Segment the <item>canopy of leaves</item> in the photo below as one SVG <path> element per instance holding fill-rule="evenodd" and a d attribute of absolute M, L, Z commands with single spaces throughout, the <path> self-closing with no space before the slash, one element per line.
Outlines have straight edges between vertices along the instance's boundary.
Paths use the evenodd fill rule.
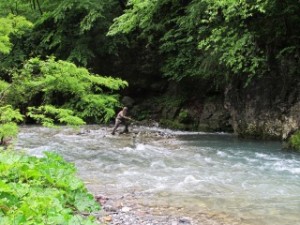
<path fill-rule="evenodd" d="M 286 75 L 291 76 L 299 73 L 300 50 L 299 46 L 300 32 L 300 5 L 298 1 L 289 0 L 285 1 L 277 0 L 261 0 L 255 1 L 243 0 L 239 1 L 235 0 L 186 0 L 182 1 L 164 0 L 159 1 L 151 0 L 129 0 L 124 14 L 115 19 L 109 31 L 109 35 L 138 33 L 140 38 L 146 39 L 149 45 L 155 45 L 159 47 L 160 55 L 164 60 L 162 72 L 171 78 L 180 79 L 187 76 L 199 75 L 203 77 L 209 76 L 213 78 L 221 75 L 223 81 L 235 75 L 242 76 L 248 82 L 255 76 L 259 76 L 271 73 L 278 73 L 286 64 L 286 60 L 290 61 Z"/>
<path fill-rule="evenodd" d="M 4 18 L 0 18 L 0 53 L 6 54 L 10 52 L 12 45 L 10 41 L 10 35 L 14 35 L 14 36 L 18 37 L 22 36 L 26 31 L 27 33 L 32 26 L 32 23 L 31 23 L 23 17 L 21 16 L 15 16 L 11 14 Z"/>
<path fill-rule="evenodd" d="M 63 1 L 59 0 L 33 0 L 29 1 L 25 0 L 7 0 L 7 2 L 0 3 L 0 10 L 4 16 L 9 13 L 16 15 L 23 15 L 34 24 L 34 30 L 22 41 L 23 49 L 17 49 L 25 54 L 33 56 L 48 55 L 54 55 L 60 59 L 71 61 L 78 65 L 87 66 L 97 54 L 106 54 L 111 52 L 115 44 L 107 39 L 103 39 L 112 20 L 112 12 L 118 13 L 118 1 L 110 0 L 101 1 L 95 0 L 67 0 Z M 112 40 L 115 38 L 109 38 Z"/>
<path fill-rule="evenodd" d="M 3 115 L 11 112 L 11 116 L 15 116 L 19 111 L 12 108 L 20 109 L 23 114 L 27 114 L 27 118 L 31 118 L 47 126 L 52 126 L 56 123 L 62 123 L 72 125 L 81 125 L 85 123 L 84 121 L 97 122 L 107 122 L 114 114 L 114 108 L 119 105 L 118 98 L 116 91 L 127 86 L 127 82 L 117 78 L 105 77 L 90 73 L 87 69 L 79 67 L 72 63 L 60 60 L 56 61 L 53 57 L 46 60 L 41 60 L 38 58 L 33 58 L 26 61 L 25 58 L 32 54 L 33 45 L 32 40 L 27 39 L 29 34 L 33 34 L 30 29 L 34 26 L 34 29 L 45 23 L 49 23 L 49 20 L 60 26 L 58 21 L 65 21 L 67 14 L 77 15 L 79 10 L 87 14 L 80 23 L 80 34 L 83 35 L 90 29 L 97 18 L 101 17 L 102 7 L 103 6 L 90 1 L 45 1 L 41 2 L 37 0 L 32 1 L 28 1 L 8 0 L 10 1 L 0 3 L 0 7 L 2 15 L 8 15 L 0 19 L 0 55 L 1 59 L 0 68 L 0 106 L 2 106 L 0 126 L 1 132 L 1 140 L 7 136 L 16 136 L 17 132 L 17 120 L 2 120 Z M 31 53 L 26 56 L 26 52 L 22 49 L 30 48 Z M 32 20 L 34 24 L 25 19 L 21 14 L 26 16 Z M 68 46 L 63 45 L 70 50 L 75 48 Z M 30 41 L 28 47 L 25 40 Z M 83 49 L 88 50 L 87 46 L 83 46 Z M 28 8 L 30 2 L 32 9 Z M 46 43 L 47 47 L 52 44 Z M 64 38 L 69 39 L 65 34 Z M 54 33 L 58 29 L 53 29 Z M 83 52 L 79 48 L 78 52 Z M 71 9 L 77 10 L 70 12 Z M 9 11 L 14 14 L 8 14 Z M 50 35 L 47 31 L 45 34 Z"/>
<path fill-rule="evenodd" d="M 260 0 L 256 1 L 242 0 L 160 0 L 129 0 L 124 11 L 121 10 L 125 1 L 106 0 L 102 1 L 92 0 L 42 1 L 8 0 L 0 4 L 0 8 L 3 15 L 10 13 L 17 15 L 24 15 L 34 23 L 34 29 L 20 44 L 15 46 L 13 53 L 0 63 L 0 67 L 10 61 L 22 60 L 29 55 L 36 56 L 54 54 L 57 58 L 70 60 L 78 65 L 92 65 L 97 67 L 99 60 L 101 65 L 105 65 L 104 61 L 108 55 L 115 56 L 114 60 L 126 62 L 127 55 L 122 52 L 124 48 L 116 48 L 121 45 L 133 48 L 139 46 L 137 50 L 148 49 L 143 52 L 145 60 L 139 60 L 139 68 L 155 68 L 158 61 L 160 71 L 167 77 L 179 80 L 185 77 L 197 76 L 211 79 L 222 83 L 238 76 L 249 82 L 255 77 L 271 74 L 287 77 L 299 74 L 299 21 L 300 7 L 298 1 L 290 0 Z M 159 59 L 151 61 L 154 57 Z"/>

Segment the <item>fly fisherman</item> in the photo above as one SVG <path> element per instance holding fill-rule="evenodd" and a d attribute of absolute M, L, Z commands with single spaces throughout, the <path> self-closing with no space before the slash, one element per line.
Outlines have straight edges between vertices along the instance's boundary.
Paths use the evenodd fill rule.
<path fill-rule="evenodd" d="M 113 130 L 111 134 L 114 135 L 116 131 L 120 124 L 124 124 L 124 130 L 120 133 L 128 133 L 129 131 L 128 132 L 128 127 L 130 123 L 129 124 L 129 120 L 133 120 L 131 118 L 126 116 L 128 111 L 128 109 L 129 108 L 125 107 L 117 114 L 117 116 L 115 120 L 115 124 Z"/>

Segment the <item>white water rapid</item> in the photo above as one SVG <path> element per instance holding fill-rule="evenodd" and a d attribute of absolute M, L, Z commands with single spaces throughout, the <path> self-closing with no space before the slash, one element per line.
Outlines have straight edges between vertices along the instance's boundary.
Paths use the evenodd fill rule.
<path fill-rule="evenodd" d="M 182 207 L 196 214 L 200 212 L 224 215 L 224 219 L 233 218 L 241 224 L 258 225 L 300 225 L 300 154 L 282 151 L 280 142 L 271 142 L 240 140 L 230 134 L 216 134 L 181 132 L 142 127 L 135 127 L 136 135 L 109 135 L 110 128 L 95 126 L 87 126 L 82 128 L 83 134 L 77 135 L 78 131 L 63 127 L 59 129 L 51 129 L 34 126 L 27 126 L 21 128 L 17 144 L 17 149 L 24 149 L 31 155 L 42 156 L 44 151 L 54 151 L 60 154 L 68 161 L 75 163 L 79 175 L 88 185 L 89 189 L 103 192 L 112 195 L 135 192 L 140 194 L 140 201 L 145 205 L 152 205 Z M 147 136 L 147 132 L 152 134 Z"/>

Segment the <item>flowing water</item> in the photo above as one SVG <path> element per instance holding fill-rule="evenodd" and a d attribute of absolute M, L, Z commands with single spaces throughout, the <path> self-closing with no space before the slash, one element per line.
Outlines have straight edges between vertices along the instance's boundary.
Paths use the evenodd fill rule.
<path fill-rule="evenodd" d="M 240 140 L 230 134 L 217 134 L 178 132 L 136 126 L 135 131 L 142 131 L 136 135 L 108 135 L 111 128 L 95 126 L 86 127 L 83 129 L 90 131 L 78 136 L 76 131 L 69 128 L 51 129 L 31 126 L 21 128 L 17 147 L 24 149 L 33 155 L 41 156 L 43 151 L 55 151 L 62 155 L 67 160 L 75 163 L 78 169 L 78 174 L 94 192 L 100 191 L 109 195 L 114 195 L 135 192 L 140 194 L 140 201 L 146 205 L 171 206 L 182 207 L 196 214 L 200 212 L 218 214 L 237 219 L 238 224 L 265 225 L 295 225 L 300 224 L 300 154 L 282 151 L 280 142 L 270 142 Z M 163 132 L 168 136 L 155 135 L 147 136 L 142 134 L 146 131 L 155 134 Z"/>

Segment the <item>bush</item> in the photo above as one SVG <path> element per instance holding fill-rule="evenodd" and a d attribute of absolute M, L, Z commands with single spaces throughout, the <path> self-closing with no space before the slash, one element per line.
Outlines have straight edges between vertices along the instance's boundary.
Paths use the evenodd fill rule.
<path fill-rule="evenodd" d="M 293 149 L 300 150 L 300 131 L 297 131 L 296 133 L 291 136 L 289 140 L 289 144 Z"/>
<path fill-rule="evenodd" d="M 23 116 L 20 114 L 19 110 L 15 110 L 11 105 L 6 105 L 2 107 L 0 107 L 0 145 L 3 144 L 5 138 L 9 138 L 16 137 L 18 133 L 18 129 L 17 122 L 19 122 L 23 120 Z"/>
<path fill-rule="evenodd" d="M 100 209 L 99 204 L 94 199 L 92 195 L 88 193 L 82 181 L 75 177 L 75 167 L 71 164 L 66 162 L 58 155 L 51 153 L 46 153 L 46 158 L 38 158 L 11 151 L 0 152 L 0 225 L 13 224 L 79 224 L 90 225 L 94 224 L 94 217 L 84 217 L 82 212 L 89 213 Z"/>
<path fill-rule="evenodd" d="M 180 114 L 179 112 L 178 118 L 179 122 L 180 122 L 184 123 L 189 121 L 190 120 L 188 110 L 184 109 L 181 109 Z"/>

